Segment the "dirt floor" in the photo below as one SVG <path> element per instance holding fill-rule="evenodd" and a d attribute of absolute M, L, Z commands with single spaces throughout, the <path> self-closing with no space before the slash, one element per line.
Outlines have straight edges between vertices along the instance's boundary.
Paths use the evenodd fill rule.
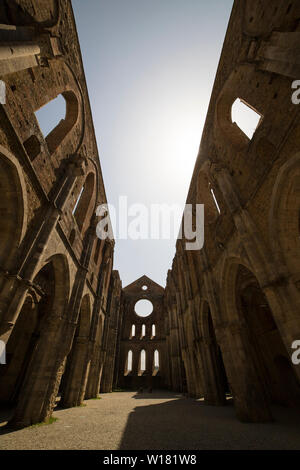
<path fill-rule="evenodd" d="M 300 449 L 300 411 L 283 408 L 274 408 L 274 423 L 262 424 L 248 424 L 239 422 L 235 416 L 234 407 L 230 403 L 224 407 L 205 406 L 201 401 L 166 392 L 156 392 L 149 394 L 138 394 L 134 392 L 118 392 L 101 395 L 101 400 L 87 400 L 85 406 L 69 409 L 57 409 L 53 416 L 58 420 L 51 425 L 40 425 L 12 432 L 4 428 L 9 414 L 2 410 L 0 418 L 0 449 L 55 449 L 144 450 L 229 449 Z"/>

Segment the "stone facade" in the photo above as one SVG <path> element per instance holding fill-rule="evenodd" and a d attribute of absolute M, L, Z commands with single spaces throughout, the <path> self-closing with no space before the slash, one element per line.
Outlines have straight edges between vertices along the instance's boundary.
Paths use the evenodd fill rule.
<path fill-rule="evenodd" d="M 118 366 L 118 386 L 130 389 L 145 389 L 162 388 L 166 387 L 167 383 L 168 360 L 166 348 L 166 339 L 165 328 L 166 314 L 163 301 L 164 295 L 164 289 L 146 276 L 143 276 L 122 290 L 122 324 L 120 334 L 120 344 Z M 138 315 L 135 310 L 135 304 L 141 299 L 145 299 L 151 302 L 153 306 L 153 311 L 146 317 Z M 145 356 L 144 371 L 142 367 L 142 353 Z M 155 362 L 155 354 L 158 358 L 157 368 Z M 129 367 L 129 360 L 132 365 Z"/>
<path fill-rule="evenodd" d="M 300 264 L 299 221 L 300 135 L 299 106 L 292 103 L 292 82 L 300 78 L 298 58 L 300 47 L 300 5 L 298 1 L 236 0 L 234 4 L 215 81 L 199 152 L 186 202 L 205 204 L 205 244 L 201 251 L 185 251 L 185 240 L 178 240 L 175 258 L 168 277 L 165 297 L 171 325 L 169 335 L 175 339 L 175 351 L 179 340 L 185 370 L 188 393 L 192 396 L 204 397 L 207 404 L 221 405 L 225 403 L 227 393 L 232 393 L 238 417 L 245 421 L 267 421 L 272 419 L 270 408 L 271 403 L 293 406 L 300 403 L 300 366 L 291 364 L 292 343 L 300 338 Z M 231 118 L 231 106 L 238 98 L 262 116 L 251 140 Z M 183 379 L 177 352 L 172 368 L 177 370 L 172 379 L 176 390 Z"/>
<path fill-rule="evenodd" d="M 2 221 L 0 232 L 0 332 L 7 349 L 7 364 L 0 367 L 0 401 L 15 404 L 15 412 L 10 424 L 17 427 L 33 424 L 49 418 L 59 395 L 64 406 L 79 406 L 85 397 L 97 397 L 106 350 L 102 338 L 107 327 L 108 317 L 113 315 L 109 296 L 115 292 L 116 273 L 111 278 L 114 242 L 99 240 L 96 235 L 95 208 L 106 200 L 78 39 L 70 1 L 11 0 L 1 2 L 0 11 L 0 76 L 6 85 L 6 104 L 1 106 L 0 151 L 1 178 L 0 199 Z M 61 94 L 66 102 L 66 115 L 46 137 L 42 133 L 34 112 Z"/>

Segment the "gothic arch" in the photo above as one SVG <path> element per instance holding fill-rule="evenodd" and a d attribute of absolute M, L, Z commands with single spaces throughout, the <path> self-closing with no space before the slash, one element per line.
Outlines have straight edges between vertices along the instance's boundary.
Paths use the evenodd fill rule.
<path fill-rule="evenodd" d="M 70 269 L 67 257 L 63 254 L 54 254 L 45 261 L 44 266 L 40 268 L 39 272 L 50 263 L 53 265 L 54 277 L 55 283 L 54 296 L 53 311 L 62 316 L 65 316 L 67 313 L 67 307 L 69 299 L 70 293 Z M 34 277 L 37 278 L 37 275 Z"/>
<path fill-rule="evenodd" d="M 41 294 L 42 298 L 37 308 L 40 319 L 36 341 L 26 372 L 23 382 L 20 397 L 12 421 L 14 425 L 21 427 L 43 421 L 51 414 L 53 404 L 56 398 L 57 389 L 44 385 L 54 383 L 59 385 L 60 377 L 59 371 L 63 369 L 64 359 L 61 349 L 66 322 L 67 308 L 70 288 L 69 271 L 67 258 L 61 254 L 56 254 L 48 259 L 36 274 L 33 283 Z"/>
<path fill-rule="evenodd" d="M 49 100 L 39 107 L 46 106 L 48 104 L 60 95 L 62 95 L 65 100 L 66 104 L 66 114 L 64 119 L 61 119 L 59 123 L 55 126 L 47 136 L 44 136 L 50 154 L 53 154 L 63 142 L 75 126 L 78 121 L 79 115 L 79 104 L 77 95 L 71 90 L 67 90 L 59 92 Z"/>
<path fill-rule="evenodd" d="M 270 241 L 276 261 L 283 270 L 287 270 L 284 265 L 286 265 L 295 283 L 300 281 L 300 207 L 300 153 L 297 153 L 284 164 L 279 170 L 273 191 L 269 216 L 270 232 Z"/>
<path fill-rule="evenodd" d="M 251 76 L 255 70 L 252 64 L 248 64 L 246 65 L 242 65 L 233 71 L 225 83 L 221 91 L 217 100 L 216 106 L 214 126 L 214 130 L 216 141 L 218 141 L 220 130 L 222 135 L 227 141 L 227 143 L 238 151 L 242 151 L 246 149 L 250 141 L 250 140 L 235 122 L 232 122 L 231 112 L 233 103 L 239 98 L 257 113 L 262 114 L 255 107 L 256 103 L 253 102 L 254 98 L 253 93 L 251 93 L 251 89 L 246 88 L 241 77 L 245 75 Z"/>
<path fill-rule="evenodd" d="M 23 174 L 22 168 L 16 158 L 2 146 L 0 146 L 0 203 L 1 221 L 2 219 L 0 234 L 0 266 L 9 268 L 13 261 L 14 257 L 27 228 L 27 196 L 25 180 Z"/>
<path fill-rule="evenodd" d="M 221 314 L 222 318 L 217 319 L 220 321 L 225 321 L 234 322 L 238 320 L 238 318 L 235 300 L 235 294 L 236 284 L 235 286 L 239 266 L 243 266 L 252 272 L 252 269 L 245 259 L 236 256 L 232 256 L 225 259 L 224 260 L 222 268 L 220 281 L 221 303 L 223 307 L 221 310 Z"/>

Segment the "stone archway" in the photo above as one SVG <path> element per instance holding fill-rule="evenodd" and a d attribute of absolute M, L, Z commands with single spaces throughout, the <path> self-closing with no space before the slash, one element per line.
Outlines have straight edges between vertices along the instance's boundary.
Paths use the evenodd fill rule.
<path fill-rule="evenodd" d="M 282 355 L 289 360 L 283 341 L 266 298 L 255 276 L 249 267 L 235 259 L 227 260 L 223 276 L 224 287 L 223 310 L 224 316 L 222 320 L 227 326 L 223 332 L 225 348 L 225 354 L 224 358 L 238 414 L 242 420 L 253 421 L 261 421 L 271 418 L 269 406 L 270 402 L 291 404 L 288 395 L 295 397 L 297 394 L 295 386 L 286 393 L 284 389 L 285 385 L 279 377 L 275 362 L 275 358 Z"/>
<path fill-rule="evenodd" d="M 33 283 L 41 294 L 41 299 L 38 305 L 38 333 L 33 351 L 29 361 L 24 379 L 20 391 L 15 413 L 10 423 L 15 427 L 23 427 L 47 420 L 51 415 L 54 407 L 61 376 L 65 361 L 64 345 L 65 341 L 63 337 L 70 285 L 68 264 L 66 258 L 62 255 L 53 255 L 35 276 Z"/>
<path fill-rule="evenodd" d="M 274 186 L 269 217 L 270 223 L 270 240 L 275 258 L 282 271 L 284 270 L 283 263 L 287 266 L 289 273 L 297 286 L 300 286 L 300 265 L 299 261 L 300 245 L 300 152 L 287 161 L 280 169 Z"/>
<path fill-rule="evenodd" d="M 260 376 L 260 379 L 271 402 L 286 405 L 293 405 L 300 402 L 300 386 L 294 373 L 292 364 L 266 298 L 255 277 L 251 271 L 244 266 L 239 265 L 236 280 L 236 303 L 242 321 L 246 326 L 250 346 L 251 344 L 250 354 Z"/>
<path fill-rule="evenodd" d="M 0 266 L 9 270 L 12 266 L 15 258 L 16 252 L 23 237 L 27 226 L 27 204 L 26 187 L 23 172 L 17 159 L 4 148 L 0 145 L 0 208 L 1 218 L 0 241 Z"/>
<path fill-rule="evenodd" d="M 28 366 L 31 357 L 38 337 L 38 325 L 39 321 L 38 314 L 37 303 L 31 295 L 27 295 L 17 321 L 6 347 L 7 355 L 7 364 L 0 369 L 0 401 L 14 403 L 17 401 Z"/>
<path fill-rule="evenodd" d="M 229 384 L 234 400 L 237 416 L 241 421 L 250 422 L 263 422 L 272 420 L 267 391 L 261 379 L 260 366 L 254 354 L 248 327 L 239 302 L 237 293 L 239 288 L 239 270 L 241 265 L 246 269 L 239 258 L 228 258 L 224 264 L 222 275 L 221 297 L 222 314 L 219 320 L 220 324 L 218 331 L 218 338 L 221 342 L 221 346 Z"/>

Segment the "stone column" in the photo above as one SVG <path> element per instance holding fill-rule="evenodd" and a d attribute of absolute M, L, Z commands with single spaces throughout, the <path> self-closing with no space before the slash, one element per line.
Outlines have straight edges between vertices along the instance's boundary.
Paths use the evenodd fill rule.
<path fill-rule="evenodd" d="M 72 348 L 70 361 L 68 375 L 62 397 L 61 402 L 64 407 L 69 407 L 80 406 L 84 398 L 85 389 L 90 365 L 88 358 L 88 338 L 79 336 L 74 338 L 74 343 Z"/>
<path fill-rule="evenodd" d="M 0 74 L 1 76 L 41 65 L 47 64 L 47 61 L 56 57 L 62 55 L 62 51 L 60 41 L 58 37 L 51 37 L 50 33 L 39 34 L 31 27 L 18 27 L 11 25 L 0 25 Z"/>
<path fill-rule="evenodd" d="M 204 396 L 206 404 L 211 405 L 225 405 L 226 401 L 226 396 L 225 391 L 221 383 L 220 378 L 220 374 L 221 372 L 219 368 L 216 347 L 212 339 L 207 339 L 202 340 L 201 349 L 203 360 L 204 375 L 205 387 L 205 392 Z"/>
<path fill-rule="evenodd" d="M 110 310 L 110 320 L 108 337 L 107 348 L 107 352 L 104 366 L 102 375 L 101 386 L 101 392 L 107 393 L 112 392 L 113 384 L 113 378 L 116 352 L 117 332 L 120 309 L 121 283 L 114 270 L 111 285 L 111 298 L 109 310 Z"/>
<path fill-rule="evenodd" d="M 92 344 L 91 355 L 91 363 L 87 386 L 85 395 L 86 399 L 97 397 L 100 391 L 100 385 L 103 367 L 106 352 L 102 342 L 103 338 L 103 331 L 99 331 L 102 326 L 102 322 L 104 325 L 106 314 L 106 309 L 108 281 L 111 275 L 111 263 L 113 248 L 113 243 L 107 239 L 106 246 L 100 269 L 101 274 L 98 284 L 98 293 L 94 303 L 91 336 L 90 340 Z"/>

